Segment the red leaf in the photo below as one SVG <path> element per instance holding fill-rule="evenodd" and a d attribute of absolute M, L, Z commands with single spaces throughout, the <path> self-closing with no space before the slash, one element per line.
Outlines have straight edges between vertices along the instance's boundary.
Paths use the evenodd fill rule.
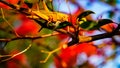
<path fill-rule="evenodd" d="M 6 0 L 6 2 L 13 4 L 16 4 L 20 1 L 18 0 Z M 10 7 L 2 3 L 0 3 L 0 8 L 9 9 L 10 9 Z"/>
<path fill-rule="evenodd" d="M 55 62 L 56 68 L 71 68 L 75 66 L 77 58 L 77 55 L 82 52 L 84 52 L 89 56 L 96 53 L 96 49 L 97 51 L 96 47 L 91 44 L 87 43 L 81 43 L 83 44 L 78 44 L 68 47 L 64 49 L 62 49 L 62 50 L 58 57 L 55 57 L 54 61 L 55 59 Z"/>
<path fill-rule="evenodd" d="M 68 20 L 70 22 L 72 22 L 72 24 L 76 24 L 77 16 L 82 12 L 83 12 L 84 9 L 81 7 L 80 7 L 73 13 L 71 14 L 73 15 L 69 15 Z"/>
<path fill-rule="evenodd" d="M 20 1 L 18 0 L 6 0 L 6 2 L 13 4 L 16 4 Z"/>
<path fill-rule="evenodd" d="M 9 9 L 10 9 L 10 7 L 0 2 L 0 8 Z"/>
<path fill-rule="evenodd" d="M 20 23 L 22 24 L 17 27 L 15 28 L 17 29 L 15 29 L 17 33 L 21 36 L 30 35 L 34 35 L 38 34 L 38 32 L 40 28 L 40 27 L 37 23 L 23 15 L 20 15 L 20 19 L 22 22 Z"/>

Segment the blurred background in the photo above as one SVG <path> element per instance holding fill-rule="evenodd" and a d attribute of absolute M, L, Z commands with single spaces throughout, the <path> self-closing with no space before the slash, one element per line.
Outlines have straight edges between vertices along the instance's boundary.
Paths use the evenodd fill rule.
<path fill-rule="evenodd" d="M 75 15 L 73 14 L 81 13 L 86 10 L 90 10 L 96 13 L 94 14 L 92 14 L 89 18 L 93 20 L 104 19 L 110 19 L 114 21 L 116 23 L 120 23 L 120 0 L 45 0 L 47 5 L 48 6 L 50 10 L 55 11 L 64 12 L 62 13 L 70 14 Z M 34 43 L 32 43 L 32 47 L 29 49 L 24 53 L 12 59 L 12 60 L 1 63 L 0 64 L 0 68 L 41 68 L 62 68 L 60 67 L 55 65 L 54 58 L 56 55 L 57 54 L 58 56 L 60 51 L 59 51 L 54 54 L 50 57 L 46 63 L 40 63 L 40 61 L 45 59 L 48 54 L 40 52 L 43 50 L 50 51 L 59 47 L 59 43 L 67 37 L 63 35 L 58 35 L 60 36 L 51 36 L 46 38 L 42 38 L 34 40 Z M 98 54 L 93 54 L 89 56 L 87 56 L 86 52 L 82 52 L 77 55 L 75 67 L 74 68 L 115 68 L 120 68 L 120 36 L 118 35 L 108 38 L 94 41 L 94 46 L 98 47 L 96 51 L 97 53 Z M 6 45 L 6 42 L 0 42 L 0 53 L 1 55 L 6 54 L 14 54 L 19 52 L 23 50 L 30 44 L 30 40 L 22 39 L 18 40 L 16 40 L 9 42 Z M 1 39 L 6 38 L 11 38 L 15 37 L 11 28 L 3 19 L 1 14 L 0 19 L 0 37 Z M 17 18 L 19 17 L 14 14 L 15 11 L 3 9 L 6 19 L 17 29 L 21 23 L 21 19 Z M 91 32 L 86 32 L 85 35 L 89 36 L 98 34 L 105 33 L 105 31 L 100 31 L 96 30 Z M 39 33 L 39 35 L 49 34 L 53 32 L 54 31 L 50 30 L 43 28 Z M 24 0 L 29 3 L 34 3 L 38 1 L 38 0 L 33 1 L 31 0 Z M 19 30 L 19 32 L 22 32 L 23 29 L 23 31 L 27 28 L 21 27 L 22 30 Z M 32 28 L 35 26 L 31 26 L 35 24 L 31 24 L 30 28 Z M 38 24 L 36 27 L 40 27 Z M 20 62 L 16 62 L 16 60 L 18 61 Z M 41 2 L 40 5 L 41 7 Z M 0 13 L 2 14 L 1 11 Z M 20 34 L 23 35 L 25 34 Z"/>

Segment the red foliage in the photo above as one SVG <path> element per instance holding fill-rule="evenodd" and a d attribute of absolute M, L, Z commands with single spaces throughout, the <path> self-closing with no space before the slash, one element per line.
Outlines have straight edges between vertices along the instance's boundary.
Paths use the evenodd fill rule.
<path fill-rule="evenodd" d="M 71 24 L 76 24 L 77 17 L 75 16 L 77 15 L 71 15 L 68 17 L 68 21 L 71 22 L 73 23 Z"/>
<path fill-rule="evenodd" d="M 7 62 L 7 68 L 24 68 L 22 67 L 27 68 L 28 68 L 27 58 L 26 58 L 25 54 L 21 54 L 17 56 L 8 61 Z M 20 51 L 15 50 L 17 51 L 13 51 L 12 50 L 11 55 L 13 55 L 19 52 Z"/>
<path fill-rule="evenodd" d="M 6 0 L 7 2 L 12 4 L 16 4 L 20 1 L 18 0 Z"/>
<path fill-rule="evenodd" d="M 84 10 L 82 8 L 78 8 L 72 15 L 69 15 L 68 20 L 70 22 L 72 22 L 72 24 L 76 24 L 77 18 L 77 17 L 82 11 L 80 10 Z"/>
<path fill-rule="evenodd" d="M 19 17 L 21 21 L 21 25 L 15 29 L 18 34 L 18 35 L 22 36 L 29 35 L 34 35 L 38 34 L 39 29 L 40 27 L 37 23 L 23 15 L 20 15 Z"/>
<path fill-rule="evenodd" d="M 9 9 L 10 9 L 10 7 L 0 2 L 0 8 Z"/>
<path fill-rule="evenodd" d="M 73 68 L 76 63 L 77 57 L 78 54 L 82 52 L 84 52 L 89 56 L 96 53 L 96 49 L 97 51 L 96 47 L 91 44 L 87 43 L 81 43 L 83 44 L 78 44 L 68 47 L 64 49 L 62 49 L 62 50 L 58 57 L 55 57 L 54 61 L 55 59 L 55 64 L 57 68 Z"/>
<path fill-rule="evenodd" d="M 16 4 L 20 1 L 18 0 L 6 0 L 6 2 L 13 4 Z M 9 9 L 10 9 L 10 7 L 0 2 L 0 8 Z"/>
<path fill-rule="evenodd" d="M 57 35 L 57 36 L 59 40 L 63 40 L 68 37 L 68 36 L 64 34 L 61 34 Z"/>

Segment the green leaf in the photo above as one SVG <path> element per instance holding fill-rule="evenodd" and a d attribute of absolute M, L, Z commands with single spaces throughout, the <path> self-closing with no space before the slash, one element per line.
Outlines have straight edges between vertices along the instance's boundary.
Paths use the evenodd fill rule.
<path fill-rule="evenodd" d="M 79 15 L 78 15 L 77 19 L 78 17 L 78 21 L 79 21 L 83 18 L 91 14 L 94 14 L 94 12 L 90 10 L 86 10 L 88 11 L 85 11 Z"/>
<path fill-rule="evenodd" d="M 98 26 L 102 26 L 110 23 L 114 23 L 112 20 L 108 19 L 100 19 L 98 22 Z"/>
<path fill-rule="evenodd" d="M 58 29 L 63 28 L 67 26 L 71 26 L 72 24 L 66 21 L 64 22 L 59 23 L 59 25 L 55 28 Z"/>
<path fill-rule="evenodd" d="M 106 0 L 106 3 L 110 5 L 115 6 L 117 2 L 117 0 Z"/>
<path fill-rule="evenodd" d="M 98 24 L 94 21 L 90 21 L 92 20 L 88 21 L 85 21 L 81 24 L 79 24 L 80 27 L 86 30 L 94 30 L 99 28 L 95 26 Z"/>
<path fill-rule="evenodd" d="M 115 23 L 111 20 L 109 19 L 101 19 L 97 22 L 93 21 L 89 20 L 90 21 L 85 21 L 81 24 L 79 24 L 80 27 L 86 30 L 97 30 L 98 29 L 99 30 L 101 26 L 111 23 Z"/>
<path fill-rule="evenodd" d="M 29 8 L 32 8 L 33 4 L 34 3 L 24 2 Z"/>

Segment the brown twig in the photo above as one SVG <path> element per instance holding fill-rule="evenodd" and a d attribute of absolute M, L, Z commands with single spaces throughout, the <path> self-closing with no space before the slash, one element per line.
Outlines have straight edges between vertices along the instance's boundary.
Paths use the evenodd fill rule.
<path fill-rule="evenodd" d="M 23 36 L 19 37 L 12 38 L 10 39 L 11 38 L 4 39 L 0 39 L 0 41 L 4 42 L 8 42 L 20 39 L 32 39 L 32 40 L 36 39 L 43 38 L 56 35 L 60 33 L 56 32 L 55 33 L 43 35 L 35 37 L 33 36 L 29 36 L 21 37 Z"/>
<path fill-rule="evenodd" d="M 70 46 L 77 43 L 90 42 L 101 39 L 108 38 L 109 38 L 115 35 L 120 35 L 120 30 L 119 32 L 120 26 L 120 24 L 118 24 L 118 27 L 111 32 L 101 34 L 90 36 L 78 36 L 79 39 L 75 38 L 73 38 L 71 42 L 68 43 L 68 46 Z"/>

